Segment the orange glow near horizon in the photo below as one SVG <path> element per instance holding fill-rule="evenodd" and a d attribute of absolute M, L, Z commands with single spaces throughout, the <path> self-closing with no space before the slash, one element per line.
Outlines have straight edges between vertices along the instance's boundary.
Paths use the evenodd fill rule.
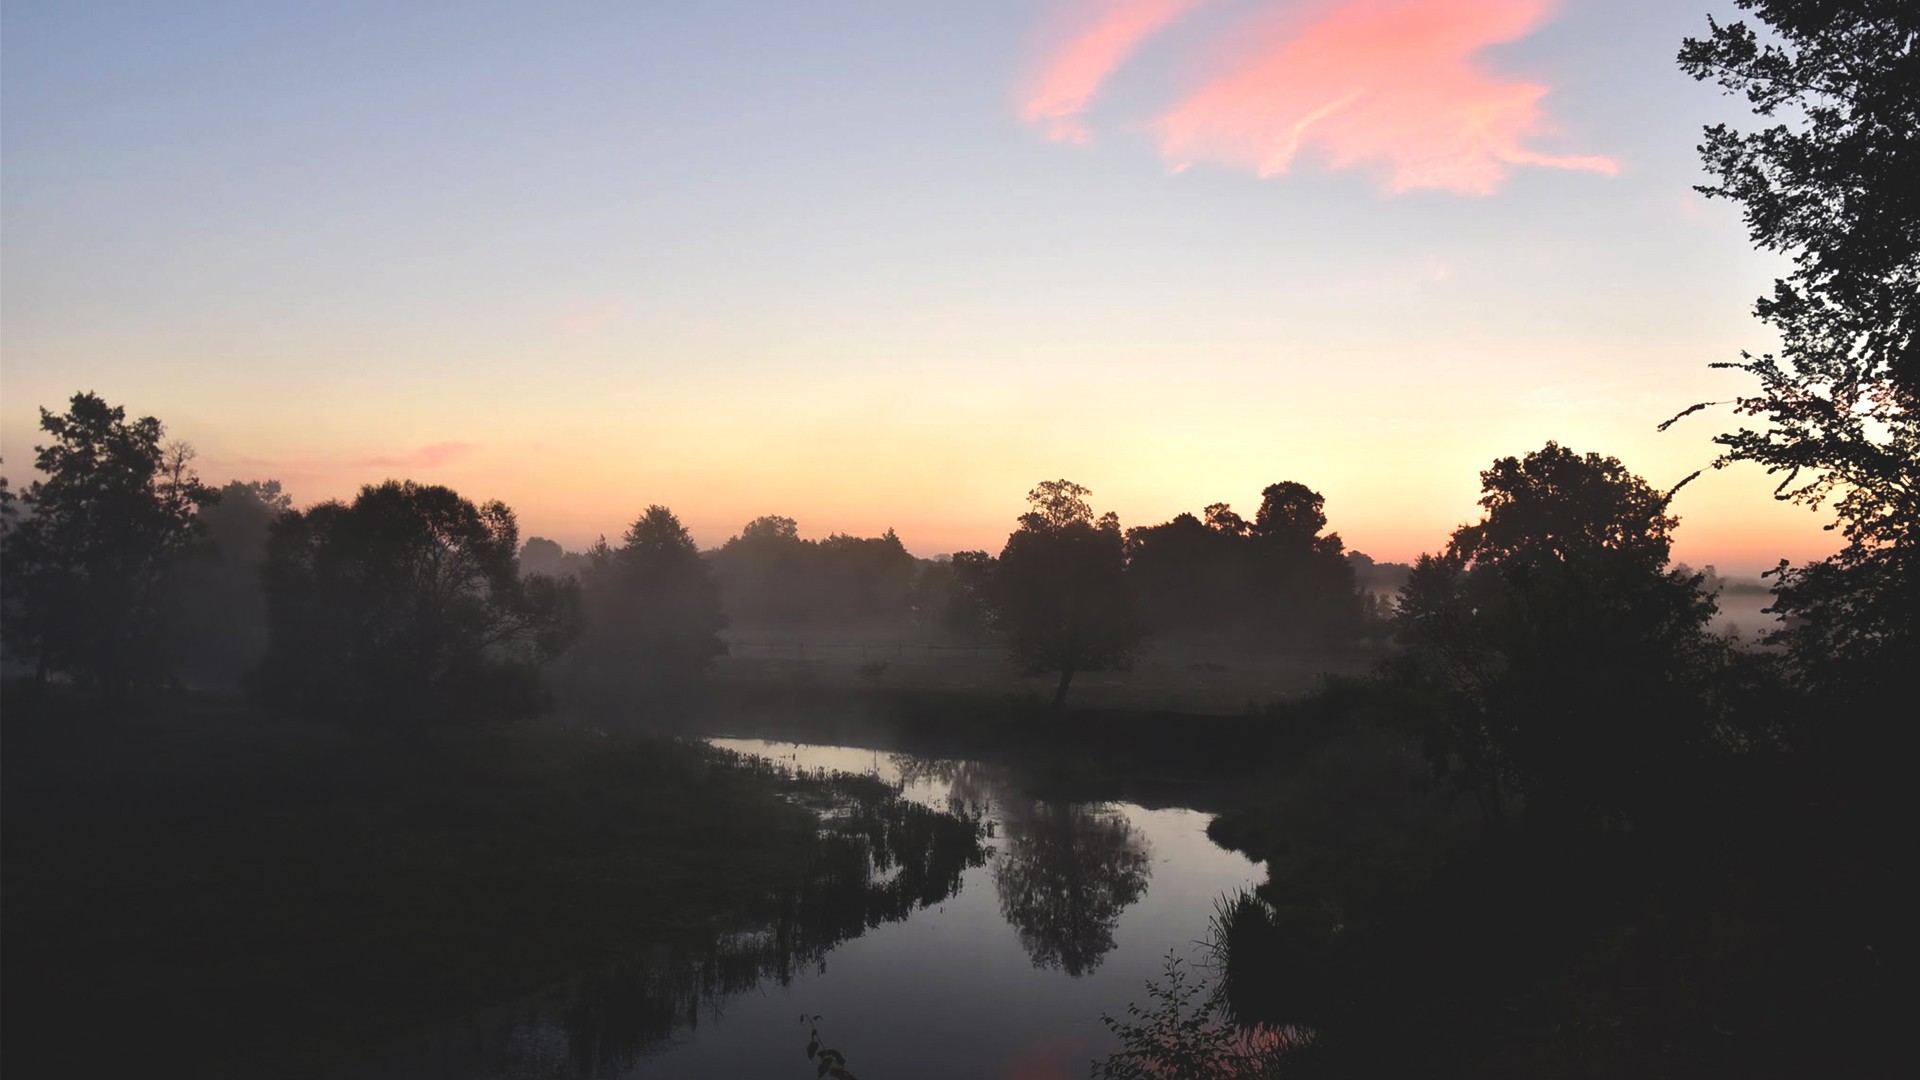
<path fill-rule="evenodd" d="M 964 476 L 947 467 L 952 455 L 921 442 L 887 462 L 867 461 L 858 483 L 848 481 L 852 458 L 830 460 L 824 471 L 751 469 L 756 447 L 716 456 L 697 467 L 647 468 L 645 454 L 582 453 L 567 471 L 543 468 L 534 450 L 478 447 L 443 455 L 433 443 L 413 452 L 270 461 L 212 456 L 199 463 L 209 481 L 270 476 L 281 479 L 298 506 L 351 496 L 361 485 L 396 476 L 449 485 L 473 500 L 500 499 L 516 510 L 523 537 L 545 536 L 577 551 L 602 535 L 614 540 L 650 503 L 671 507 L 703 548 L 718 546 L 756 516 L 775 514 L 796 518 L 802 536 L 818 540 L 834 532 L 873 537 L 892 527 L 909 550 L 922 557 L 973 549 L 997 552 L 1024 508 L 1023 494 L 1040 480 L 1064 476 L 1089 484 L 1096 509 L 1118 511 L 1124 526 L 1152 525 L 1222 500 L 1251 517 L 1265 483 L 1296 479 L 1325 494 L 1330 532 L 1379 561 L 1405 562 L 1442 547 L 1455 527 L 1478 519 L 1478 470 L 1487 465 L 1484 439 L 1455 438 L 1434 445 L 1429 461 L 1389 463 L 1353 456 L 1345 446 L 1316 459 L 1288 452 L 1256 453 L 1239 448 L 1221 458 L 1252 463 L 1228 466 L 1197 459 L 1152 463 L 1149 456 L 1086 447 L 1083 455 L 1036 471 L 1026 453 L 975 453 Z M 1769 499 L 1767 477 L 1755 468 L 1706 473 L 1678 495 L 1674 558 L 1694 566 L 1717 565 L 1724 573 L 1752 575 L 1784 558 L 1799 562 L 1825 556 L 1839 545 L 1821 526 L 1828 516 Z M 1624 459 L 1653 482 L 1670 482 L 1673 464 L 1642 453 Z"/>

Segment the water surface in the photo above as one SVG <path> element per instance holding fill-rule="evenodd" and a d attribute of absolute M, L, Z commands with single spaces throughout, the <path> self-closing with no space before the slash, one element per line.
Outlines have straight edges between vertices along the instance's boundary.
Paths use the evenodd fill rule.
<path fill-rule="evenodd" d="M 428 1077 L 812 1077 L 804 1051 L 813 1016 L 826 1043 L 845 1052 L 849 1069 L 863 1080 L 1085 1077 L 1089 1061 L 1113 1048 L 1100 1015 L 1122 1013 L 1162 971 L 1166 956 L 1198 957 L 1217 898 L 1260 881 L 1260 867 L 1206 839 L 1210 815 L 1187 808 L 1042 799 L 1003 768 L 966 760 L 917 758 L 852 747 L 716 737 L 714 746 L 796 767 L 871 774 L 899 787 L 900 805 L 847 823 L 849 838 L 795 894 L 774 899 L 764 922 L 716 934 L 711 942 L 665 948 L 458 1026 L 415 1049 L 352 1075 Z"/>

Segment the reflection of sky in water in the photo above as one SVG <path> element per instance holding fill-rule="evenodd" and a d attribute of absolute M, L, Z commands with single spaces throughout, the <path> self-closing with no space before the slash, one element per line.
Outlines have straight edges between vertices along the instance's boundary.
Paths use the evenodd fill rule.
<path fill-rule="evenodd" d="M 850 879 L 848 865 L 829 861 L 774 931 L 741 927 L 702 946 L 663 946 L 543 995 L 502 1005 L 374 1056 L 338 1074 L 341 1080 L 549 1080 L 580 1077 L 812 1077 L 801 1015 L 818 1015 L 825 1043 L 846 1053 L 849 1070 L 866 1080 L 1083 1077 L 1090 1059 L 1113 1048 L 1100 1016 L 1146 1000 L 1145 983 L 1161 975 L 1168 950 L 1193 958 L 1219 896 L 1252 885 L 1262 876 L 1255 864 L 1214 846 L 1203 834 L 1209 815 L 1182 809 L 1149 810 L 1131 803 L 1047 803 L 1028 796 L 1002 769 L 969 761 L 920 759 L 846 747 L 717 738 L 715 745 L 801 769 L 873 774 L 903 787 L 909 801 L 943 811 L 953 796 L 986 819 L 989 856 L 976 867 L 970 829 L 963 847 L 912 828 L 892 834 L 891 851 L 927 871 L 898 897 L 878 896 L 874 884 L 906 875 L 905 861 Z M 946 899 L 919 910 L 915 896 L 943 894 Z M 889 811 L 883 819 L 904 828 L 906 817 Z M 786 986 L 773 974 L 792 963 Z"/>
<path fill-rule="evenodd" d="M 993 871 L 1009 854 L 1005 802 L 1027 803 L 1029 813 L 1048 813 L 1000 781 L 992 785 L 996 853 L 986 866 L 967 871 L 959 894 L 902 922 L 883 925 L 833 949 L 820 969 L 804 971 L 787 987 L 767 984 L 726 1004 L 722 1021 L 679 1036 L 676 1045 L 638 1062 L 629 1076 L 809 1077 L 801 1014 L 819 1014 L 825 1041 L 847 1053 L 849 1070 L 869 1080 L 911 1077 L 1083 1077 L 1089 1060 L 1112 1045 L 1098 1017 L 1144 999 L 1144 983 L 1159 974 L 1168 949 L 1190 956 L 1204 935 L 1215 897 L 1259 881 L 1256 864 L 1216 847 L 1203 834 L 1209 815 L 1182 809 L 1150 810 L 1123 802 L 1090 808 L 1098 819 L 1117 814 L 1131 828 L 1149 864 L 1143 892 L 1120 911 L 1112 929 L 1113 944 L 1081 978 L 1056 967 L 1038 967 L 1005 915 Z M 720 738 L 714 744 L 798 766 L 874 774 L 899 782 L 907 764 L 870 750 Z M 916 800 L 944 809 L 951 785 L 947 780 L 917 775 L 905 792 Z"/>

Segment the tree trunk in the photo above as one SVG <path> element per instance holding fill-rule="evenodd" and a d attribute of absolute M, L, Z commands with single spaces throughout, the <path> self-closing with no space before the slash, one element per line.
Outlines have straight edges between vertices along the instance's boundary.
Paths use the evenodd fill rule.
<path fill-rule="evenodd" d="M 1074 668 L 1069 665 L 1062 668 L 1060 677 L 1052 703 L 1052 707 L 1056 709 L 1063 708 L 1071 681 L 1075 673 Z"/>

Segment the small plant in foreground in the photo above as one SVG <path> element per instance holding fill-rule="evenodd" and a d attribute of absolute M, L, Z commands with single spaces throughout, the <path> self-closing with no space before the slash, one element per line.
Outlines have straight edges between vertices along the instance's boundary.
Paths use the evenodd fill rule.
<path fill-rule="evenodd" d="M 1168 951 L 1163 981 L 1148 980 L 1149 1006 L 1129 1004 L 1125 1020 L 1102 1013 L 1101 1021 L 1119 1038 L 1123 1048 L 1093 1064 L 1092 1075 L 1099 1080 L 1260 1080 L 1281 1076 L 1281 1062 L 1288 1051 L 1306 1043 L 1311 1036 L 1292 1030 L 1259 1025 L 1243 1028 L 1228 1022 L 1220 1014 L 1219 1001 L 1206 984 L 1192 978 L 1182 959 Z"/>

